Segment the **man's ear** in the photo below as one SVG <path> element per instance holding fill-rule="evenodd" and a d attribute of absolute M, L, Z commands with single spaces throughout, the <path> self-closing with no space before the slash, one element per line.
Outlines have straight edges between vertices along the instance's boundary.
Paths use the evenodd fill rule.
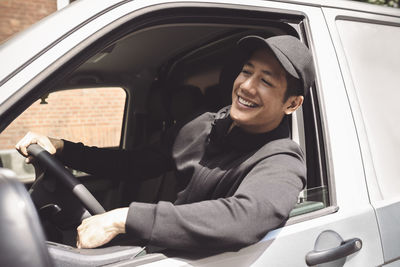
<path fill-rule="evenodd" d="M 285 106 L 286 104 L 285 113 L 286 115 L 290 115 L 291 114 L 299 108 L 302 104 L 304 100 L 304 97 L 300 95 L 301 96 L 292 96 L 286 101 Z"/>

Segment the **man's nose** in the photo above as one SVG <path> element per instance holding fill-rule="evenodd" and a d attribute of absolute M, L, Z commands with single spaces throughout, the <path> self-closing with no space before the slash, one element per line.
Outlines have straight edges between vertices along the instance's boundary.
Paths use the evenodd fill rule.
<path fill-rule="evenodd" d="M 255 94 L 256 92 L 256 81 L 254 77 L 252 76 L 250 77 L 248 77 L 240 86 L 242 90 L 249 94 Z"/>

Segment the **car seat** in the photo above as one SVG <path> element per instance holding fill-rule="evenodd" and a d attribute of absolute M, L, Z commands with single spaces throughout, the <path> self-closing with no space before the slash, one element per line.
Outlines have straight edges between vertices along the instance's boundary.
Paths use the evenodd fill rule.
<path fill-rule="evenodd" d="M 147 144 L 153 144 L 164 138 L 168 129 L 172 127 L 179 127 L 202 113 L 206 111 L 204 97 L 199 87 L 191 85 L 177 85 L 164 88 L 157 86 L 151 88 L 149 93 L 148 100 L 147 118 L 146 127 Z M 179 188 L 175 175 L 172 171 L 164 174 L 156 178 L 142 182 L 135 192 L 135 201 L 153 203 L 162 200 L 174 202 Z M 170 96 L 168 99 L 165 90 L 169 90 Z"/>
<path fill-rule="evenodd" d="M 228 57 L 224 63 L 221 69 L 218 84 L 210 86 L 205 89 L 205 99 L 206 107 L 208 111 L 216 112 L 222 108 L 231 104 L 233 84 L 236 78 L 241 71 L 244 59 L 241 57 L 236 56 L 239 53 L 235 50 L 230 54 L 237 54 L 233 56 Z"/>

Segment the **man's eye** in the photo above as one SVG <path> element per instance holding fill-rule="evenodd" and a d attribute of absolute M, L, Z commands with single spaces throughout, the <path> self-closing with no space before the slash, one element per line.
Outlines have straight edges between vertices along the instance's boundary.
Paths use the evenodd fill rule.
<path fill-rule="evenodd" d="M 272 84 L 266 80 L 264 79 L 262 79 L 262 82 L 267 85 L 272 87 Z"/>
<path fill-rule="evenodd" d="M 250 75 L 251 73 L 251 72 L 245 69 L 241 69 L 243 70 L 241 71 L 243 74 Z"/>

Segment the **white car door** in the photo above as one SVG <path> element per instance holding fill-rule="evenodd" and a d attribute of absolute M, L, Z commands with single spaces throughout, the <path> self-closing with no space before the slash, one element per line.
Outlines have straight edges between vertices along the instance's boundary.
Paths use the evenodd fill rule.
<path fill-rule="evenodd" d="M 371 13 L 339 10 L 328 8 L 324 10 L 335 45 L 344 75 L 344 79 L 352 107 L 359 137 L 369 194 L 372 204 L 375 208 L 381 237 L 384 260 L 390 266 L 398 266 L 400 262 L 400 230 L 398 226 L 400 218 L 400 183 L 399 176 L 400 168 L 398 157 L 400 150 L 400 127 L 398 121 L 397 104 L 396 100 L 400 95 L 398 80 L 398 75 L 400 67 L 400 54 L 398 48 L 400 41 L 400 12 L 396 9 L 385 8 L 377 9 L 382 13 L 379 15 Z"/>

